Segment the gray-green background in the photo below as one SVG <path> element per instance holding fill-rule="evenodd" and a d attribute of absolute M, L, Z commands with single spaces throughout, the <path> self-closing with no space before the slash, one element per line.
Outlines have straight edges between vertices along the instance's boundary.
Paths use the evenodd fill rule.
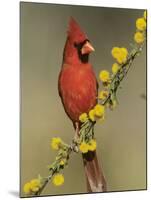
<path fill-rule="evenodd" d="M 91 55 L 90 60 L 94 68 L 97 77 L 100 70 L 106 69 L 110 70 L 111 66 L 114 61 L 110 53 L 113 46 L 123 46 L 129 48 L 132 41 L 135 30 L 135 22 L 138 17 L 142 16 L 144 10 L 101 8 L 93 7 L 71 6 L 29 3 L 21 3 L 21 176 L 21 196 L 24 196 L 22 189 L 24 183 L 35 177 L 39 174 L 46 177 L 48 173 L 47 166 L 55 159 L 56 152 L 50 149 L 50 139 L 53 137 L 61 137 L 65 142 L 70 143 L 74 134 L 72 124 L 65 113 L 58 94 L 57 86 L 58 76 L 62 61 L 62 56 L 66 35 L 67 27 L 70 16 L 72 16 L 76 19 L 88 36 L 96 51 Z M 102 160 L 103 168 L 106 178 L 108 186 L 108 191 L 134 190 L 146 188 L 146 102 L 140 95 L 146 93 L 146 52 L 144 47 L 143 53 L 135 60 L 127 78 L 123 81 L 122 86 L 118 93 L 119 101 L 119 105 L 114 111 L 107 112 L 105 121 L 101 124 L 98 123 L 95 127 L 95 133 L 98 145 L 97 151 L 99 160 Z M 82 193 L 86 192 L 85 180 L 81 156 L 82 155 L 72 155 L 68 167 L 64 170 L 65 182 L 63 186 L 59 187 L 55 187 L 50 183 L 44 191 L 43 195 Z"/>

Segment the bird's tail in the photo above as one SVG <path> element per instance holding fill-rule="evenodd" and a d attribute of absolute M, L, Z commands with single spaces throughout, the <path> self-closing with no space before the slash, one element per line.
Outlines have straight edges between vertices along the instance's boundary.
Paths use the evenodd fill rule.
<path fill-rule="evenodd" d="M 106 190 L 106 182 L 103 173 L 101 165 L 99 165 L 97 157 L 96 151 L 89 151 L 88 153 L 82 154 L 84 166 L 84 169 L 86 177 L 87 185 L 87 191 L 90 192 L 105 192 Z"/>

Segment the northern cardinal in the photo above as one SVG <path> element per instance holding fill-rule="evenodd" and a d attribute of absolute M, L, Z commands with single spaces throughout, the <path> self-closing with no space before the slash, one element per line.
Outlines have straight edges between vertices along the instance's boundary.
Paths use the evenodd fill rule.
<path fill-rule="evenodd" d="M 97 92 L 98 86 L 94 71 L 93 72 L 92 66 L 89 62 L 89 54 L 94 51 L 94 49 L 85 33 L 83 32 L 75 20 L 71 17 L 69 24 L 68 32 L 63 54 L 63 60 L 61 70 L 59 76 L 58 86 L 59 94 L 61 98 L 65 111 L 68 116 L 72 121 L 78 135 L 80 127 L 79 116 L 83 113 L 87 113 L 96 105 L 97 101 Z M 82 154 L 84 165 L 85 173 L 87 181 L 87 188 L 88 192 L 101 192 L 106 190 L 106 185 L 102 170 L 98 163 L 96 151 L 92 152 L 89 151 L 88 153 Z"/>

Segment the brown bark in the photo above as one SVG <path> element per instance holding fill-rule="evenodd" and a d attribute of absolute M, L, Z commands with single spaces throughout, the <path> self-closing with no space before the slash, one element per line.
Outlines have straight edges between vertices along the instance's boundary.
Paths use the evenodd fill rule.
<path fill-rule="evenodd" d="M 92 152 L 92 151 L 87 152 L 89 153 L 82 154 L 84 166 L 84 168 L 87 184 L 87 189 L 88 193 L 97 192 L 105 192 L 107 188 L 106 183 L 105 176 L 104 178 L 102 167 L 98 162 L 96 151 Z"/>

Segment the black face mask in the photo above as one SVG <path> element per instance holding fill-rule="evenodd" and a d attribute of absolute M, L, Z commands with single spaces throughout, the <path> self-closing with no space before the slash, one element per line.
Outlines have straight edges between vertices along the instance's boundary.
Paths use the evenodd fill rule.
<path fill-rule="evenodd" d="M 82 42 L 80 43 L 74 43 L 74 47 L 77 49 L 79 58 L 80 59 L 82 63 L 87 63 L 88 61 L 89 54 L 81 54 L 81 50 L 84 45 L 88 40 L 89 43 L 89 40 L 87 39 Z"/>

